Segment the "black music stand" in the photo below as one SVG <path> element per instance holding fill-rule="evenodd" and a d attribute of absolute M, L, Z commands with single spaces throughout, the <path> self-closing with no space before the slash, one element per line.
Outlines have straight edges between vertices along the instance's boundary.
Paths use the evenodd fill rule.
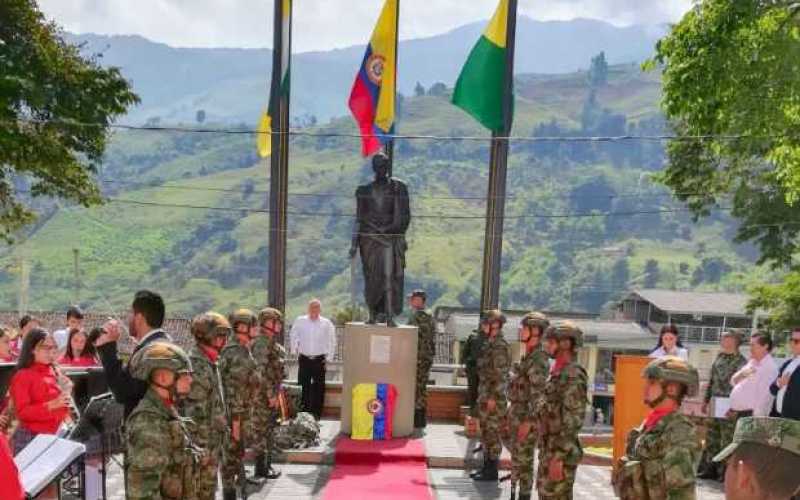
<path fill-rule="evenodd" d="M 55 481 L 67 484 L 77 479 L 77 488 L 64 487 L 74 496 L 85 500 L 85 484 L 84 467 L 85 445 L 51 435 L 40 434 L 35 437 L 14 459 L 19 471 L 27 499 L 33 499 Z M 61 499 L 61 484 L 59 485 L 57 498 Z"/>
<path fill-rule="evenodd" d="M 106 484 L 107 472 L 107 459 L 112 457 L 116 453 L 124 453 L 124 438 L 121 431 L 124 420 L 124 407 L 114 399 L 112 393 L 107 393 L 92 397 L 82 413 L 78 423 L 69 435 L 69 439 L 86 444 L 86 454 L 91 455 L 101 454 L 101 462 L 102 494 L 104 500 L 107 498 Z"/>

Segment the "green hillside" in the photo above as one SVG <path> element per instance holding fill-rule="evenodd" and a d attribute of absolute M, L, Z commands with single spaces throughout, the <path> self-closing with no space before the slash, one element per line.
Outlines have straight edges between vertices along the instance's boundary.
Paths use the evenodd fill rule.
<path fill-rule="evenodd" d="M 109 202 L 97 208 L 63 207 L 28 238 L 3 252 L 0 295 L 9 308 L 17 304 L 22 259 L 30 266 L 29 309 L 61 309 L 74 300 L 73 248 L 79 249 L 80 302 L 99 313 L 124 311 L 135 288 L 150 287 L 164 292 L 171 313 L 192 313 L 212 307 L 227 311 L 236 305 L 260 306 L 266 299 L 268 165 L 256 157 L 252 135 L 178 132 L 122 131 L 115 135 L 100 177 Z M 733 225 L 724 211 L 696 224 L 649 176 L 663 164 L 663 148 L 656 142 L 589 143 L 516 141 L 512 146 L 501 296 L 503 306 L 597 311 L 631 285 L 685 288 L 738 290 L 766 271 L 754 268 L 752 249 L 730 245 Z M 409 184 L 414 218 L 409 233 L 407 288 L 426 287 L 436 304 L 475 306 L 479 295 L 489 141 L 398 140 L 395 175 Z M 371 178 L 369 168 L 359 156 L 358 139 L 298 136 L 291 140 L 289 241 L 287 287 L 290 315 L 300 312 L 309 297 L 321 296 L 329 310 L 348 305 L 350 298 L 350 264 L 348 255 L 355 187 Z M 550 76 L 526 75 L 518 76 L 515 136 L 558 137 L 663 133 L 665 128 L 658 113 L 659 75 L 641 73 L 636 66 L 612 66 L 607 85 L 598 90 L 594 106 L 588 106 L 586 73 Z M 449 92 L 439 89 L 427 95 L 402 100 L 400 134 L 447 136 L 486 136 L 472 120 L 448 102 Z M 351 118 L 341 118 L 307 132 L 356 132 Z"/>

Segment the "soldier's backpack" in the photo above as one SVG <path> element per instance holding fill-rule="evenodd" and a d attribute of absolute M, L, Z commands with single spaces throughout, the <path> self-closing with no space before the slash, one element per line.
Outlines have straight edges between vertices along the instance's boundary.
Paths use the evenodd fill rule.
<path fill-rule="evenodd" d="M 282 450 L 297 449 L 303 449 L 320 445 L 320 425 L 310 413 L 300 412 L 297 416 L 288 423 L 275 428 L 274 443 L 277 448 Z"/>

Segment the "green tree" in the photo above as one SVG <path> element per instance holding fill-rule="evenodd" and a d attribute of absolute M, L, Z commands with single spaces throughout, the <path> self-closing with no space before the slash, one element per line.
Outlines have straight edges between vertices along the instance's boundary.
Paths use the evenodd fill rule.
<path fill-rule="evenodd" d="M 196 112 L 196 122 L 199 124 L 205 123 L 204 122 L 206 118 L 206 114 L 205 110 L 201 109 Z"/>
<path fill-rule="evenodd" d="M 606 85 L 608 78 L 608 65 L 603 50 L 597 56 L 592 57 L 588 74 L 588 83 L 592 89 L 596 89 Z"/>
<path fill-rule="evenodd" d="M 663 65 L 663 110 L 678 138 L 667 145 L 668 165 L 659 178 L 699 217 L 707 216 L 719 205 L 731 206 L 731 214 L 742 221 L 734 238 L 738 242 L 754 241 L 760 252 L 760 261 L 791 272 L 783 284 L 753 288 L 754 303 L 769 305 L 779 315 L 795 300 L 800 303 L 799 268 L 795 258 L 800 240 L 800 211 L 796 206 L 800 193 L 800 113 L 800 67 L 796 62 L 800 56 L 800 12 L 797 2 L 785 0 L 703 0 L 698 2 L 657 46 L 655 58 L 645 64 L 646 69 Z"/>
<path fill-rule="evenodd" d="M 428 91 L 428 95 L 437 97 L 441 97 L 445 96 L 447 91 L 447 86 L 441 82 L 437 82 L 432 85 Z"/>
<path fill-rule="evenodd" d="M 55 196 L 87 206 L 101 202 L 100 192 L 92 177 L 101 161 L 108 140 L 108 125 L 138 99 L 116 68 L 102 69 L 96 61 L 82 57 L 77 47 L 67 44 L 60 35 L 55 24 L 47 22 L 33 0 L 4 0 L 0 5 L 0 139 L 0 237 L 10 240 L 13 232 L 36 219 L 34 211 L 19 195 L 16 188 L 20 183 L 29 184 L 31 196 Z"/>
<path fill-rule="evenodd" d="M 659 265 L 657 260 L 652 259 L 646 260 L 645 266 L 644 273 L 645 271 L 644 286 L 646 288 L 656 288 L 660 275 Z"/>
<path fill-rule="evenodd" d="M 416 97 L 420 97 L 425 95 L 426 92 L 424 86 L 418 81 L 414 89 L 414 93 Z"/>

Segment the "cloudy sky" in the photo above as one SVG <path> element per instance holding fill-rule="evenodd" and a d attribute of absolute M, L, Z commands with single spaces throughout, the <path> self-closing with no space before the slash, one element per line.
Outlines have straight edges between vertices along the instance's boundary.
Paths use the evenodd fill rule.
<path fill-rule="evenodd" d="M 273 2 L 269 0 L 39 0 L 40 7 L 47 16 L 69 31 L 109 34 L 136 34 L 174 46 L 189 47 L 263 47 L 271 45 L 271 16 Z M 384 0 L 295 0 L 294 45 L 297 51 L 327 49 L 362 43 L 367 39 Z M 521 13 L 538 20 L 562 20 L 580 17 L 599 19 L 618 25 L 663 23 L 677 21 L 691 4 L 691 0 L 519 0 Z M 467 23 L 490 18 L 498 0 L 402 0 L 401 5 L 401 39 L 438 34 Z"/>

